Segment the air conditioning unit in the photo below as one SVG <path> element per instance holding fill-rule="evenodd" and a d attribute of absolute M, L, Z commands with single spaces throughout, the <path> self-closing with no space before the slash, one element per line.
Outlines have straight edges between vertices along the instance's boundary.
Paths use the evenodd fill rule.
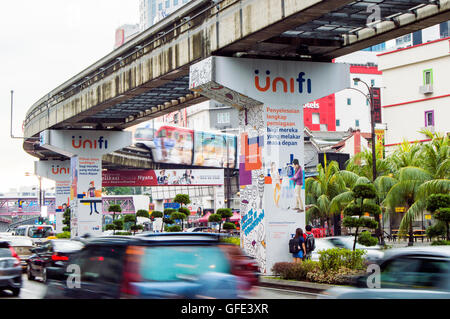
<path fill-rule="evenodd" d="M 433 93 L 433 85 L 431 84 L 427 84 L 429 85 L 424 85 L 419 87 L 419 92 L 422 94 L 429 94 Z"/>

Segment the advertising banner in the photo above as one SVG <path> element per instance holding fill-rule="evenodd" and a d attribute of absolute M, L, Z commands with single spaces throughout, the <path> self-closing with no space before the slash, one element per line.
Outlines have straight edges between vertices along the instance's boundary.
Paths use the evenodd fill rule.
<path fill-rule="evenodd" d="M 200 169 L 174 170 L 164 169 L 162 170 L 129 170 L 103 171 L 102 183 L 103 187 L 119 187 L 156 186 L 175 186 L 179 185 L 188 186 L 205 186 L 224 185 L 224 169 Z"/>
<path fill-rule="evenodd" d="M 213 56 L 190 66 L 190 90 L 239 109 L 240 145 L 239 163 L 241 212 L 241 246 L 247 254 L 255 258 L 263 274 L 271 274 L 275 262 L 291 262 L 293 256 L 289 253 L 288 242 L 295 234 L 296 227 L 305 230 L 305 212 L 304 135 L 303 106 L 317 107 L 309 103 L 349 87 L 350 79 L 350 68 L 349 64 L 232 58 Z"/>
<path fill-rule="evenodd" d="M 384 157 L 384 144 L 385 140 L 384 138 L 385 134 L 385 130 L 375 129 L 376 144 L 375 145 L 376 153 L 376 157 L 379 159 L 383 159 Z"/>
<path fill-rule="evenodd" d="M 35 161 L 35 174 L 42 177 L 55 181 L 55 214 L 54 218 L 55 224 L 55 229 L 56 233 L 61 233 L 63 230 L 63 216 L 64 212 L 69 205 L 70 199 L 70 161 L 57 161 L 50 160 L 46 161 Z"/>
<path fill-rule="evenodd" d="M 71 206 L 76 207 L 77 228 L 72 233 L 73 236 L 81 236 L 87 233 L 94 234 L 101 234 L 102 230 L 102 180 L 101 157 L 94 157 L 76 156 L 71 158 L 72 179 L 71 188 Z"/>
<path fill-rule="evenodd" d="M 382 123 L 381 106 L 381 89 L 379 88 L 373 87 L 372 90 L 373 99 L 374 117 L 374 123 Z"/>

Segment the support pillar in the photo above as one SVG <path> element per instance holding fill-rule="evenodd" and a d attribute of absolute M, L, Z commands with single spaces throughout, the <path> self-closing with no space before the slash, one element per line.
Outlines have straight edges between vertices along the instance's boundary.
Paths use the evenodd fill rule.
<path fill-rule="evenodd" d="M 304 140 L 303 105 L 348 87 L 350 82 L 349 65 L 343 64 L 232 58 L 224 57 L 210 57 L 190 67 L 190 89 L 212 99 L 240 109 L 240 158 L 239 167 L 241 211 L 241 247 L 258 261 L 262 273 L 271 274 L 273 265 L 277 262 L 292 262 L 292 257 L 288 248 L 288 242 L 294 235 L 297 228 L 305 230 L 304 157 Z M 295 173 L 293 165 L 298 162 L 302 171 L 302 178 L 298 186 L 292 179 Z"/>
<path fill-rule="evenodd" d="M 35 161 L 35 174 L 42 177 L 55 181 L 55 233 L 62 233 L 64 225 L 63 222 L 64 217 L 63 216 L 65 210 L 70 204 L 70 161 L 65 161 L 47 160 Z"/>
<path fill-rule="evenodd" d="M 87 234 L 98 235 L 102 233 L 102 169 L 102 156 L 132 144 L 131 132 L 105 131 L 89 130 L 48 130 L 41 132 L 40 141 L 41 146 L 63 155 L 70 157 L 70 197 L 71 219 L 71 237 L 81 236 Z"/>

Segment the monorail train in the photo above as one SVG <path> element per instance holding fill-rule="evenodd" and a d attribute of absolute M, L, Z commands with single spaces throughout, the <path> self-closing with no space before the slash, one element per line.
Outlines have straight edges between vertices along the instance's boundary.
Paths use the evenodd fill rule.
<path fill-rule="evenodd" d="M 237 137 L 233 135 L 217 132 L 212 132 L 200 131 L 186 128 L 163 124 L 159 124 L 154 127 L 147 125 L 136 128 L 133 141 L 134 145 L 150 150 L 154 162 L 221 168 L 237 168 Z"/>

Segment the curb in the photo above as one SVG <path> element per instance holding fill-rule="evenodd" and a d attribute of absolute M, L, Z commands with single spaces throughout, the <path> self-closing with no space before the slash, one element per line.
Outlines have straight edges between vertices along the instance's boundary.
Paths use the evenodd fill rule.
<path fill-rule="evenodd" d="M 287 290 L 302 291 L 304 292 L 320 294 L 320 293 L 329 289 L 343 286 L 324 284 L 316 283 L 300 281 L 296 281 L 279 279 L 267 278 L 261 277 L 258 286 L 265 287 L 286 289 Z"/>

